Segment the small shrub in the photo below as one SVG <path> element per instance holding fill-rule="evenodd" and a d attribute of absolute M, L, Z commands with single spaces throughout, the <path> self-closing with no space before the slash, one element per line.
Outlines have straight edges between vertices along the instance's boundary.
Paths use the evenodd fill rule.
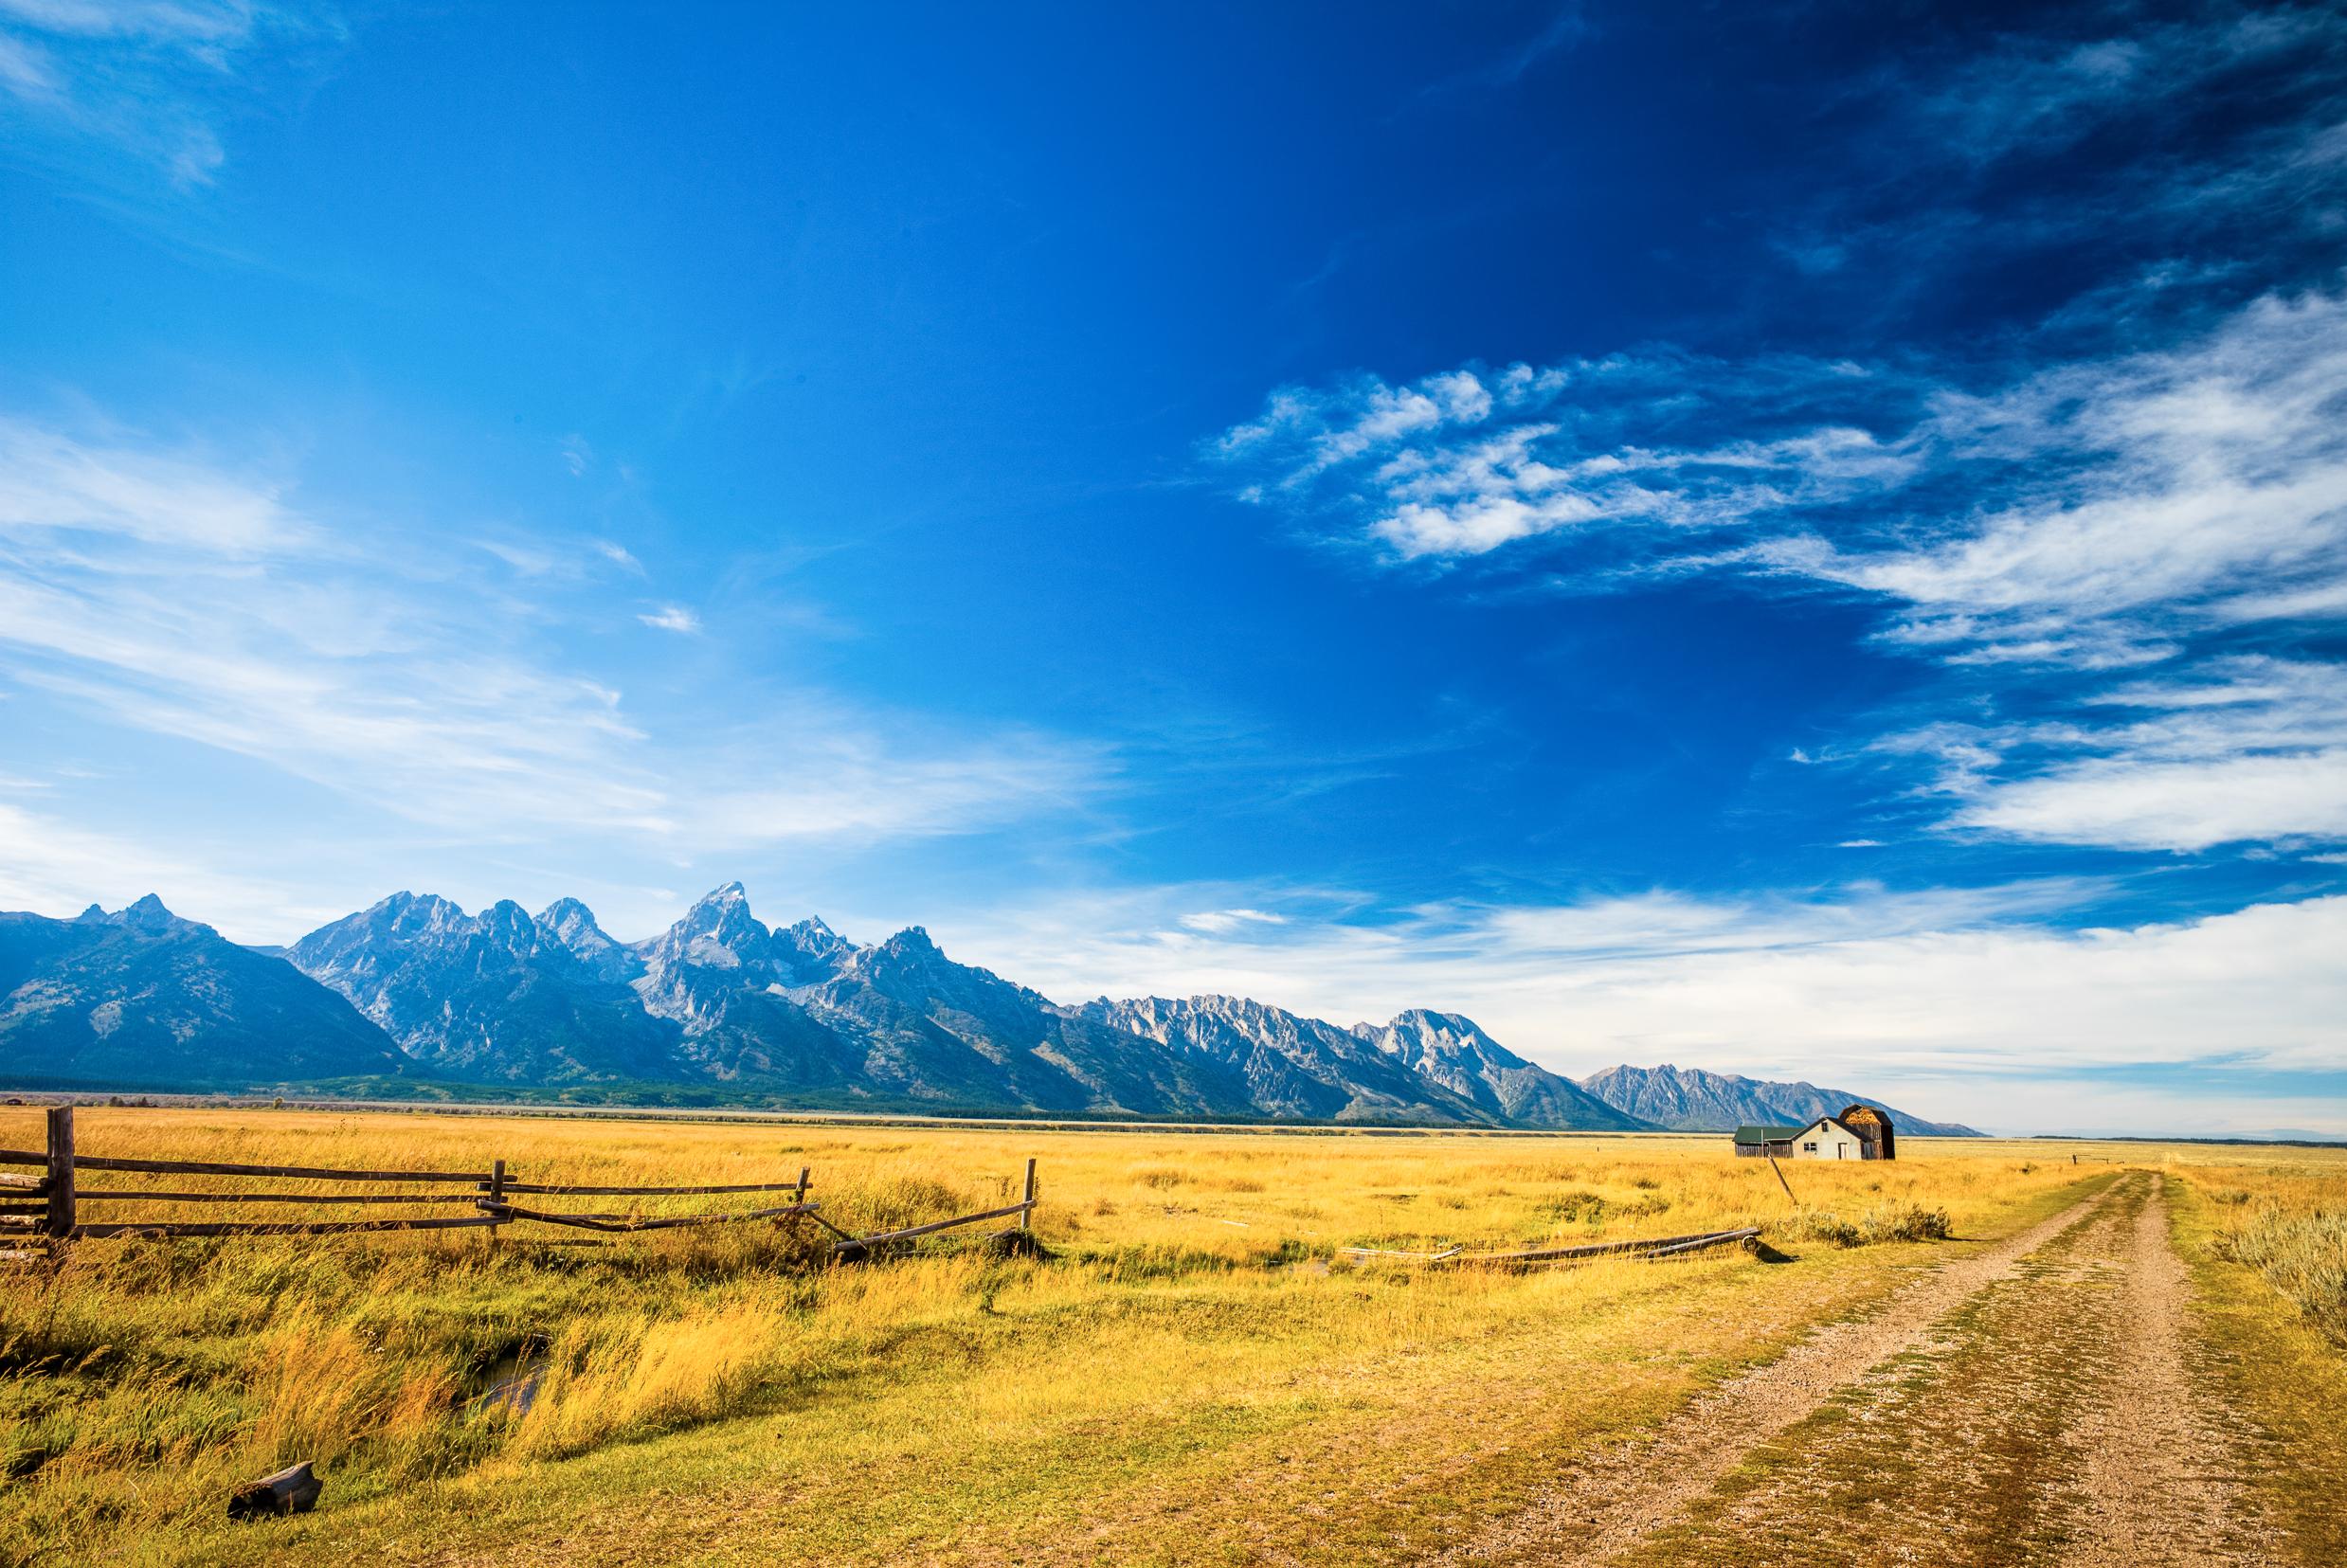
<path fill-rule="evenodd" d="M 1543 1217 L 1560 1223 L 1586 1222 L 1595 1225 L 1602 1223 L 1611 1206 L 1601 1195 L 1584 1190 L 1570 1190 L 1543 1203 L 1538 1211 Z"/>

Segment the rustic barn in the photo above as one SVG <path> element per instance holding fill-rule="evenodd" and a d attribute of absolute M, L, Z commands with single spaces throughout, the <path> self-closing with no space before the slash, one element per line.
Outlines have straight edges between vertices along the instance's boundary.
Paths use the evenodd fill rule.
<path fill-rule="evenodd" d="M 1877 1108 L 1861 1103 L 1846 1108 L 1836 1119 L 1867 1145 L 1859 1159 L 1895 1160 L 1895 1132 L 1890 1117 Z"/>
<path fill-rule="evenodd" d="M 1749 1125 L 1739 1126 L 1734 1134 L 1735 1151 L 1740 1158 L 1894 1160 L 1895 1135 L 1889 1117 L 1878 1108 L 1861 1104 L 1849 1107 L 1837 1116 L 1825 1116 L 1804 1127 Z"/>

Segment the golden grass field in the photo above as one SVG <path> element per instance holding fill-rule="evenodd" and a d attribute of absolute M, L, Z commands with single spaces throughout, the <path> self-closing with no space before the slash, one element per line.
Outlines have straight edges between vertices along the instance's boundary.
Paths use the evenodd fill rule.
<path fill-rule="evenodd" d="M 85 1240 L 63 1267 L 0 1274 L 0 1551 L 28 1561 L 1029 1561 L 1407 1560 L 1524 1502 L 1572 1453 L 1641 1428 L 1825 1318 L 1862 1309 L 1919 1268 L 2049 1215 L 2127 1165 L 2165 1170 L 2182 1199 L 2177 1231 L 2234 1346 L 2292 1369 L 2293 1386 L 2242 1394 L 2334 1445 L 2311 1477 L 2338 1480 L 2342 1364 L 2319 1237 L 2295 1273 L 2230 1256 L 2222 1237 L 2327 1223 L 2347 1190 L 2347 1150 L 1907 1140 L 1896 1163 L 1791 1163 L 1797 1211 L 1763 1162 L 1733 1160 L 1724 1137 L 1112 1131 L 82 1108 L 81 1153 L 331 1166 L 477 1168 L 502 1156 L 523 1180 L 616 1184 L 787 1180 L 807 1164 L 827 1215 L 859 1231 L 1007 1202 L 1026 1156 L 1040 1160 L 1042 1259 L 1002 1256 L 951 1235 L 872 1264 L 812 1263 L 793 1232 L 765 1224 L 632 1235 L 603 1249 L 540 1247 L 517 1225 L 493 1253 L 479 1232 L 315 1239 Z M 1350 1266 L 1337 1250 L 1579 1241 L 1702 1231 L 1758 1222 L 1782 1263 L 1744 1253 L 1519 1271 Z M 230 1485 L 306 1457 L 329 1481 L 318 1513 L 230 1526 L 220 1506 Z M 1946 1213 L 1954 1239 L 1847 1246 L 1822 1238 L 1918 1209 Z M 520 1354 L 546 1367 L 526 1414 L 478 1399 Z M 4 1108 L 0 1146 L 40 1147 L 38 1108 Z M 194 1180 L 106 1176 L 109 1187 Z"/>

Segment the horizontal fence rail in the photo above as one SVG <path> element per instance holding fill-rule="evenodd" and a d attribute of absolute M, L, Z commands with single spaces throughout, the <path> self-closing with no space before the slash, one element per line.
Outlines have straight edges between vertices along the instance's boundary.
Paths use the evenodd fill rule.
<path fill-rule="evenodd" d="M 388 1194 L 187 1192 L 79 1188 L 77 1202 L 117 1200 L 194 1203 L 293 1203 L 329 1205 L 381 1204 L 413 1205 L 478 1201 L 474 1192 Z"/>
<path fill-rule="evenodd" d="M 795 1181 L 668 1185 L 601 1185 L 516 1181 L 502 1159 L 481 1172 L 372 1170 L 80 1155 L 75 1148 L 72 1106 L 47 1110 L 47 1150 L 0 1149 L 0 1164 L 43 1167 L 42 1176 L 0 1174 L 0 1237 L 45 1237 L 52 1243 L 112 1237 L 307 1236 L 417 1231 L 482 1230 L 495 1249 L 500 1230 L 517 1222 L 614 1235 L 746 1222 L 810 1220 L 832 1235 L 831 1256 L 863 1257 L 877 1248 L 990 1220 L 1016 1217 L 1018 1233 L 1029 1232 L 1037 1203 L 1036 1161 L 1026 1161 L 1024 1197 L 1017 1203 L 871 1235 L 857 1235 L 819 1212 L 822 1205 L 808 1199 L 812 1170 L 803 1166 Z M 471 1205 L 474 1215 L 403 1215 L 340 1219 L 81 1220 L 81 1202 L 214 1205 L 400 1206 Z M 459 1190 L 401 1192 L 217 1191 L 126 1187 L 77 1188 L 80 1171 L 334 1182 L 413 1183 Z M 515 1205 L 510 1196 L 672 1198 L 790 1193 L 791 1202 L 742 1211 L 668 1215 L 571 1212 Z M 43 1254 L 0 1250 L 0 1261 L 23 1261 Z M 548 1245 L 605 1245 L 592 1238 Z"/>
<path fill-rule="evenodd" d="M 77 1225 L 73 1238 L 134 1236 L 173 1237 L 267 1236 L 318 1235 L 408 1231 L 466 1229 L 493 1227 L 502 1222 L 489 1216 L 446 1217 L 418 1217 L 336 1221 L 106 1222 Z"/>
<path fill-rule="evenodd" d="M 155 1174 L 190 1174 L 327 1181 L 408 1181 L 439 1183 L 485 1183 L 492 1178 L 489 1172 L 456 1173 L 384 1170 L 360 1170 L 105 1157 L 79 1156 L 73 1160 L 78 1169 Z M 48 1164 L 49 1155 L 0 1149 L 0 1163 Z"/>

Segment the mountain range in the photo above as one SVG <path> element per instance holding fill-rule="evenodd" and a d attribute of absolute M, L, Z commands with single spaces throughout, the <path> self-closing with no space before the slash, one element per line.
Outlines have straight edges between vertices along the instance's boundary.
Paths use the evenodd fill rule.
<path fill-rule="evenodd" d="M 1774 1082 L 1667 1065 L 1652 1068 L 1615 1066 L 1580 1080 L 1580 1087 L 1616 1108 L 1656 1126 L 1686 1131 L 1725 1131 L 1746 1124 L 1805 1126 L 1861 1102 L 1886 1111 L 1900 1131 L 1928 1136 L 1980 1137 L 1978 1130 L 1960 1124 L 1927 1121 L 1847 1090 L 1822 1090 L 1807 1082 Z"/>
<path fill-rule="evenodd" d="M 506 900 L 472 915 L 444 898 L 402 892 L 279 948 L 244 947 L 147 898 L 111 914 L 94 906 L 73 921 L 0 912 L 0 1076 L 22 1088 L 233 1090 L 295 1088 L 390 1095 L 460 1090 L 569 1099 L 733 1102 L 812 1107 L 1627 1130 L 1807 1118 L 1803 1107 L 1838 1109 L 1859 1096 L 1670 1069 L 1615 1069 L 1579 1084 L 1524 1060 L 1461 1015 L 1412 1009 L 1382 1024 L 1337 1025 L 1239 998 L 1106 1000 L 1066 1007 L 984 969 L 951 962 L 919 927 L 859 946 L 813 918 L 772 928 L 756 919 L 738 882 L 713 891 L 659 936 L 631 944 L 611 938 L 583 903 L 566 897 L 534 915 Z M 1953 1130 L 1891 1112 L 1903 1127 Z M 1725 1105 L 1760 1108 L 1717 1120 Z"/>

